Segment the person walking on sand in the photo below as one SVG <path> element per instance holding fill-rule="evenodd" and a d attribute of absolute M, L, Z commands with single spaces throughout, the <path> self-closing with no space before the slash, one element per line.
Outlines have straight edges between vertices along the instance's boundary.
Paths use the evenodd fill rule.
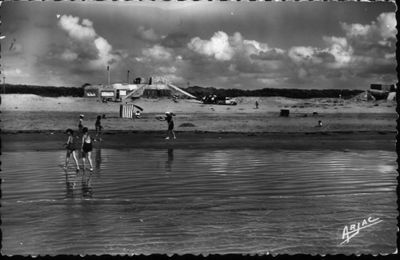
<path fill-rule="evenodd" d="M 82 139 L 82 148 L 81 146 L 82 153 L 83 167 L 85 170 L 85 161 L 86 159 L 89 161 L 90 167 L 90 171 L 93 171 L 93 166 L 91 158 L 92 149 L 92 141 L 91 137 L 88 133 L 88 128 L 86 127 L 85 126 L 82 130 L 83 134 Z"/>
<path fill-rule="evenodd" d="M 177 139 L 176 138 L 174 131 L 174 122 L 172 117 L 176 115 L 175 114 L 170 112 L 165 112 L 166 116 L 164 118 L 162 117 L 158 120 L 167 121 L 168 127 L 167 133 L 167 137 L 165 139 L 169 140 L 172 135 L 173 139 Z"/>
<path fill-rule="evenodd" d="M 78 127 L 78 128 L 81 133 L 84 127 L 83 126 L 83 122 L 84 116 L 82 113 L 80 116 Z"/>
<path fill-rule="evenodd" d="M 72 154 L 74 160 L 76 164 L 76 170 L 79 171 L 79 166 L 75 151 L 76 147 L 74 141 L 73 129 L 68 129 L 67 128 L 66 133 L 68 136 L 67 142 L 63 145 L 65 145 L 67 150 L 65 164 L 64 169 L 68 169 L 67 168 L 71 154 Z"/>
<path fill-rule="evenodd" d="M 255 101 L 255 108 L 258 109 L 259 105 L 258 101 Z"/>
<path fill-rule="evenodd" d="M 101 131 L 103 127 L 102 128 L 101 121 L 101 117 L 102 116 L 98 115 L 96 120 L 95 125 L 96 134 L 95 141 L 98 140 L 98 141 L 102 141 L 101 136 Z"/>

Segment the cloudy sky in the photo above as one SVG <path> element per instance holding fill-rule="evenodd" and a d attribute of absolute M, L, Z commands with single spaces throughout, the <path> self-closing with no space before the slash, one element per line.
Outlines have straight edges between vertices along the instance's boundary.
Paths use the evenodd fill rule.
<path fill-rule="evenodd" d="M 397 82 L 395 50 L 397 32 L 395 14 L 396 7 L 393 3 L 345 2 L 340 3 L 308 2 L 293 3 L 261 2 L 110 2 L 44 2 L 5 2 L 0 9 L 2 24 L 1 33 L 7 37 L 1 41 L 1 68 L 8 83 L 62 86 L 80 86 L 85 83 L 107 83 L 106 68 L 111 67 L 111 82 L 127 82 L 127 70 L 131 71 L 131 77 L 162 77 L 180 86 L 195 85 L 228 88 L 255 89 L 268 87 L 275 88 L 332 88 L 365 89 L 372 83 L 393 83 Z"/>

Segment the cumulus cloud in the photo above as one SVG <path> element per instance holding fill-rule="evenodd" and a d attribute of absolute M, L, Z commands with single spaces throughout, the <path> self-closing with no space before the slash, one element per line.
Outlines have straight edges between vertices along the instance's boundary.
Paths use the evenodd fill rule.
<path fill-rule="evenodd" d="M 280 60 L 284 58 L 286 53 L 284 50 L 275 48 L 276 49 L 272 49 L 265 51 L 261 51 L 257 54 L 251 54 L 250 58 L 257 60 Z"/>
<path fill-rule="evenodd" d="M 59 19 L 59 23 L 60 27 L 68 33 L 69 37 L 73 39 L 80 40 L 94 39 L 97 35 L 93 27 L 92 28 L 92 23 L 86 19 L 83 20 L 81 24 L 79 22 L 80 18 L 69 15 L 62 15 Z"/>
<path fill-rule="evenodd" d="M 144 57 L 158 61 L 166 61 L 171 59 L 172 57 L 171 51 L 168 49 L 160 45 L 157 44 L 150 48 L 148 48 L 143 50 L 142 53 L 144 56 Z"/>
<path fill-rule="evenodd" d="M 199 75 L 207 75 L 215 80 L 223 78 L 230 78 L 232 81 L 237 80 L 242 81 L 235 76 L 239 75 L 242 78 L 246 78 L 245 81 L 260 84 L 259 78 L 263 78 L 263 82 L 277 82 L 283 77 L 287 77 L 286 60 L 286 51 L 281 49 L 271 47 L 266 43 L 244 38 L 241 33 L 236 32 L 231 35 L 221 31 L 217 31 L 208 39 L 201 39 L 197 37 L 191 39 L 187 46 L 190 52 L 183 58 L 188 61 L 190 70 Z M 265 78 L 276 79 L 269 81 Z M 224 83 L 223 79 L 218 81 Z"/>
<path fill-rule="evenodd" d="M 265 61 L 270 61 L 283 59 L 285 55 L 285 51 L 278 48 L 270 48 L 267 44 L 253 40 L 244 39 L 242 35 L 238 32 L 236 32 L 231 36 L 222 31 L 218 31 L 208 40 L 204 40 L 197 37 L 191 39 L 187 46 L 189 49 L 198 54 L 213 58 L 219 61 L 230 61 L 235 62 L 240 61 L 250 63 L 254 63 L 254 60 Z"/>
<path fill-rule="evenodd" d="M 154 42 L 158 41 L 163 38 L 163 37 L 157 34 L 152 28 L 146 29 L 145 27 L 141 26 L 137 29 L 137 32 L 141 39 L 152 42 Z"/>
<path fill-rule="evenodd" d="M 119 56 L 113 53 L 112 47 L 106 39 L 97 34 L 93 26 L 93 22 L 87 19 L 83 19 L 80 23 L 80 18 L 69 15 L 61 15 L 59 18 L 58 24 L 62 30 L 66 32 L 69 40 L 68 44 L 68 48 L 64 50 L 60 57 L 66 61 L 76 61 L 82 63 L 92 69 L 101 69 L 108 65 L 113 63 L 119 59 Z"/>
<path fill-rule="evenodd" d="M 288 52 L 288 56 L 296 65 L 309 66 L 319 65 L 323 65 L 330 68 L 339 68 L 349 66 L 352 58 L 353 51 L 351 46 L 347 42 L 347 38 L 335 37 L 324 37 L 323 39 L 327 46 L 326 48 L 319 48 L 308 46 L 297 46 L 290 48 Z"/>
<path fill-rule="evenodd" d="M 228 35 L 224 32 L 218 31 L 208 40 L 203 40 L 198 37 L 192 38 L 188 44 L 188 48 L 200 54 L 208 56 L 213 57 L 218 60 L 224 61 L 231 60 L 234 54 L 234 50 L 230 45 Z"/>
<path fill-rule="evenodd" d="M 369 24 L 350 24 L 342 23 L 341 25 L 349 44 L 354 50 L 354 54 L 352 60 L 353 71 L 359 76 L 374 75 L 395 80 L 395 74 L 396 62 L 395 58 L 396 46 L 396 34 L 397 34 L 395 13 L 382 13 L 377 17 L 376 21 L 373 21 Z"/>
<path fill-rule="evenodd" d="M 351 24 L 341 23 L 341 27 L 346 37 L 324 36 L 322 41 L 326 44 L 324 48 L 320 48 L 309 46 L 297 46 L 293 47 L 288 50 L 288 56 L 294 66 L 290 66 L 293 73 L 293 80 L 306 81 L 319 80 L 323 75 L 325 79 L 349 80 L 359 77 L 365 78 L 387 79 L 395 80 L 395 71 L 396 65 L 395 56 L 396 30 L 396 22 L 394 13 L 381 13 L 376 20 L 368 24 Z"/>
<path fill-rule="evenodd" d="M 369 24 L 364 25 L 360 24 L 353 24 L 341 23 L 341 26 L 350 44 L 354 47 L 356 54 L 360 55 L 365 54 L 380 56 L 384 55 L 385 52 L 395 52 L 396 38 L 396 22 L 395 13 L 382 13 L 377 17 L 376 21 L 374 21 Z"/>
<path fill-rule="evenodd" d="M 61 58 L 64 60 L 69 61 L 73 61 L 77 59 L 78 58 L 78 54 L 68 49 L 67 49 L 61 54 Z"/>
<path fill-rule="evenodd" d="M 196 37 L 192 38 L 187 45 L 188 50 L 194 55 L 184 55 L 185 60 L 189 61 L 192 70 L 211 77 L 229 77 L 234 80 L 236 74 L 243 78 L 249 76 L 261 83 L 271 85 L 278 85 L 282 83 L 294 84 L 328 82 L 332 81 L 331 86 L 348 82 L 376 79 L 394 80 L 396 64 L 395 57 L 396 31 L 396 22 L 394 13 L 382 13 L 373 21 L 368 24 L 353 24 L 339 23 L 345 36 L 322 36 L 322 47 L 310 46 L 296 46 L 290 47 L 286 50 L 270 47 L 267 43 L 254 40 L 246 39 L 238 32 L 230 35 L 222 31 L 215 32 L 211 37 L 207 39 Z"/>
<path fill-rule="evenodd" d="M 363 37 L 366 39 L 375 40 L 378 38 L 384 39 L 395 38 L 397 33 L 396 26 L 396 20 L 395 13 L 383 13 L 378 16 L 377 19 L 370 24 L 365 25 L 359 24 L 353 24 L 341 23 L 342 27 L 346 34 L 347 38 L 359 38 Z"/>

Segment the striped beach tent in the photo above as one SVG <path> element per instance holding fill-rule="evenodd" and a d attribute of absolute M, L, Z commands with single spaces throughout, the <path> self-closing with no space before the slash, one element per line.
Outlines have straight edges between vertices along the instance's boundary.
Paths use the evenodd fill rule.
<path fill-rule="evenodd" d="M 120 107 L 120 117 L 123 118 L 133 118 L 134 114 L 134 109 L 136 108 L 142 111 L 144 110 L 139 106 L 132 104 L 121 104 Z"/>

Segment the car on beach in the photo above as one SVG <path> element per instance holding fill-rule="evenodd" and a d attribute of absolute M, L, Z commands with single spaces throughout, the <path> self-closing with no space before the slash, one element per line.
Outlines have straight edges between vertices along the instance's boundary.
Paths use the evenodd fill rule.
<path fill-rule="evenodd" d="M 236 99 L 228 97 L 223 97 L 215 95 L 209 95 L 202 98 L 203 105 L 204 104 L 209 104 L 226 105 L 237 105 L 237 103 Z"/>

